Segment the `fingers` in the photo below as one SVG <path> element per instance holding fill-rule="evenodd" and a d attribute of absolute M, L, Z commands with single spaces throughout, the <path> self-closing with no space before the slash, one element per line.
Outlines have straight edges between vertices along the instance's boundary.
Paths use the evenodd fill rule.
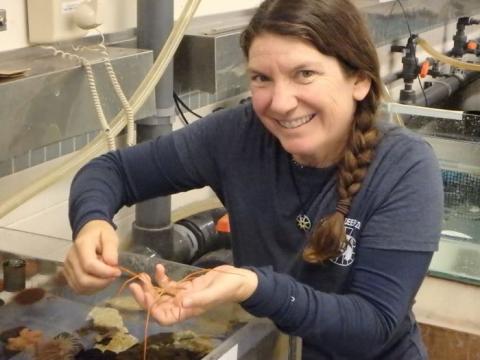
<path fill-rule="evenodd" d="M 106 221 L 95 220 L 89 222 L 82 228 L 70 249 L 65 260 L 64 267 L 64 273 L 70 287 L 77 293 L 85 294 L 90 293 L 105 287 L 121 275 L 121 271 L 116 267 L 118 256 L 118 238 L 112 226 Z"/>
<path fill-rule="evenodd" d="M 160 287 L 153 286 L 149 279 L 140 279 L 140 283 L 129 285 L 136 300 L 145 310 L 149 311 L 152 317 L 162 325 L 170 325 L 201 314 L 216 305 L 227 302 L 235 302 L 245 297 L 244 293 L 245 283 L 249 283 L 250 275 L 256 276 L 252 271 L 230 267 L 221 267 L 196 278 L 185 281 L 176 282 L 169 279 L 165 272 L 165 267 L 157 264 L 155 272 L 155 277 Z M 165 290 L 162 296 L 162 289 Z"/>
<path fill-rule="evenodd" d="M 102 257 L 98 256 L 92 245 L 88 243 L 86 247 L 85 244 L 75 243 L 74 248 L 76 252 L 75 260 L 78 260 L 77 264 L 85 273 L 93 275 L 102 278 L 106 279 L 120 276 L 121 272 L 118 268 L 108 265 L 104 262 Z"/>
<path fill-rule="evenodd" d="M 118 237 L 114 229 L 110 227 L 104 230 L 101 235 L 101 247 L 102 247 L 101 251 L 102 257 L 105 263 L 113 267 L 118 267 Z"/>
<path fill-rule="evenodd" d="M 81 294 L 89 294 L 94 292 L 97 290 L 105 287 L 115 280 L 115 278 L 99 278 L 91 275 L 83 271 L 79 265 L 78 258 L 75 253 L 73 245 L 69 252 L 73 255 L 68 255 L 64 265 L 63 272 L 68 284 L 76 293 Z"/>
<path fill-rule="evenodd" d="M 74 275 L 66 268 L 64 268 L 64 274 L 68 284 L 71 289 L 77 294 L 81 294 L 86 295 L 94 293 L 100 289 L 104 288 L 116 279 L 101 279 L 90 276 L 86 276 L 79 278 Z"/>
<path fill-rule="evenodd" d="M 80 267 L 87 273 L 98 277 L 105 278 L 117 277 L 121 275 L 121 271 L 116 267 L 118 260 L 118 238 L 111 225 L 103 221 L 104 224 L 99 224 L 99 221 L 93 221 L 84 226 L 78 236 L 75 242 L 75 248 Z"/>
<path fill-rule="evenodd" d="M 129 285 L 129 289 L 130 289 L 137 303 L 145 309 L 147 308 L 145 301 L 145 293 L 142 288 L 139 284 L 134 283 Z"/>
<path fill-rule="evenodd" d="M 129 285 L 129 288 L 138 304 L 144 308 L 146 310 L 148 310 L 154 303 L 154 299 L 153 295 L 149 289 L 143 284 L 133 283 Z"/>
<path fill-rule="evenodd" d="M 186 288 L 185 283 L 173 281 L 166 275 L 164 266 L 160 264 L 157 264 L 156 267 L 155 276 L 156 282 L 161 288 L 166 290 L 166 292 L 172 294 L 172 293 L 176 294 L 179 290 L 183 290 Z"/>
<path fill-rule="evenodd" d="M 147 302 L 152 302 L 148 309 L 150 309 L 151 316 L 161 324 L 165 326 L 169 326 L 174 324 L 185 320 L 195 315 L 192 310 L 187 310 L 183 309 L 179 303 L 173 298 L 164 296 L 160 299 L 153 300 L 155 299 L 153 297 L 147 300 Z"/>
<path fill-rule="evenodd" d="M 170 281 L 170 280 L 166 274 L 165 269 L 165 267 L 161 264 L 157 264 L 155 268 L 155 277 L 157 284 L 163 287 L 165 287 Z"/>
<path fill-rule="evenodd" d="M 188 317 L 194 316 L 193 315 L 187 316 L 189 314 L 179 307 L 179 303 L 173 297 L 165 295 L 163 296 L 159 296 L 154 292 L 148 291 L 145 286 L 138 284 L 131 284 L 129 287 L 135 299 L 146 311 L 150 311 L 151 316 L 161 325 L 168 326 L 184 320 Z"/>

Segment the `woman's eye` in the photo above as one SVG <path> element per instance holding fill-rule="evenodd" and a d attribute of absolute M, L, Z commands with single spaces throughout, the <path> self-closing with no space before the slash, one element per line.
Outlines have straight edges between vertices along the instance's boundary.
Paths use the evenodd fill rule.
<path fill-rule="evenodd" d="M 310 70 L 301 70 L 300 72 L 300 76 L 304 79 L 308 79 L 312 77 L 314 75 L 314 71 Z"/>
<path fill-rule="evenodd" d="M 268 81 L 268 78 L 266 76 L 258 74 L 256 74 L 251 76 L 251 81 L 256 82 L 264 82 Z"/>

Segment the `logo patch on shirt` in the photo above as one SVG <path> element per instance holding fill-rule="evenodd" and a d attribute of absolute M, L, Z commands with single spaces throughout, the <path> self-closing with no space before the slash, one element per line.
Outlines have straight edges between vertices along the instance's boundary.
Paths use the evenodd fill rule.
<path fill-rule="evenodd" d="M 341 255 L 335 258 L 330 259 L 331 262 L 337 265 L 346 267 L 351 265 L 354 261 L 355 258 L 356 240 L 353 236 L 354 231 L 361 229 L 361 222 L 354 219 L 346 218 L 345 221 L 345 225 L 347 244 L 344 250 Z"/>

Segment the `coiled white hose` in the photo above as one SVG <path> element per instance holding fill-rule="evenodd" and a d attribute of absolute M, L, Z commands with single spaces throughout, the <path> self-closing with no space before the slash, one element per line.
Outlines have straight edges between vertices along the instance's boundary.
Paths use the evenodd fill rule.
<path fill-rule="evenodd" d="M 85 69 L 87 75 L 88 85 L 92 98 L 97 116 L 99 120 L 108 144 L 109 150 L 115 150 L 116 148 L 115 137 L 111 135 L 111 130 L 103 110 L 97 88 L 92 66 L 88 60 L 84 57 L 79 56 L 75 54 L 58 49 L 52 46 L 42 46 L 42 48 L 48 50 L 52 50 L 55 56 L 61 56 L 62 58 L 72 60 L 82 64 Z"/>
<path fill-rule="evenodd" d="M 123 108 L 125 112 L 127 121 L 127 146 L 134 146 L 136 141 L 135 136 L 135 131 L 134 112 L 119 83 L 109 58 L 105 48 L 105 53 L 107 55 L 104 59 L 105 65 L 107 71 L 113 87 L 117 95 L 121 102 Z"/>
<path fill-rule="evenodd" d="M 130 103 L 134 112 L 138 111 L 152 92 L 166 69 L 179 45 L 185 31 L 201 1 L 202 0 L 189 0 L 183 9 L 157 59 L 130 99 Z M 25 202 L 63 177 L 72 173 L 92 158 L 102 153 L 106 150 L 106 144 L 104 134 L 98 134 L 96 138 L 82 149 L 79 152 L 76 156 L 70 159 L 60 166 L 31 184 L 0 204 L 0 219 Z M 112 136 L 117 136 L 126 124 L 126 113 L 123 109 L 115 117 L 111 123 L 111 128 Z"/>
<path fill-rule="evenodd" d="M 116 150 L 115 136 L 113 136 L 109 125 L 104 113 L 98 93 L 94 76 L 92 66 L 87 60 L 83 58 L 82 63 L 85 68 L 87 75 L 89 87 L 97 114 L 97 116 L 100 121 L 102 128 L 107 139 L 108 146 L 109 150 Z"/>
<path fill-rule="evenodd" d="M 135 135 L 135 131 L 134 112 L 118 81 L 116 74 L 111 63 L 110 59 L 105 43 L 104 35 L 97 28 L 96 30 L 101 37 L 101 42 L 97 46 L 100 50 L 100 52 L 103 56 L 103 60 L 108 74 L 113 87 L 117 95 L 121 102 L 123 108 L 126 114 L 127 120 L 127 146 L 132 146 L 136 143 Z M 98 49 L 86 47 L 86 49 L 98 51 Z"/>

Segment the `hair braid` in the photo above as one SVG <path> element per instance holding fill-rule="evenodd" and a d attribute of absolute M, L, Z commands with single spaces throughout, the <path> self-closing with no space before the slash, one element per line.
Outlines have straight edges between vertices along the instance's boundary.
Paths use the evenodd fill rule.
<path fill-rule="evenodd" d="M 316 224 L 308 243 L 302 255 L 307 262 L 318 263 L 339 255 L 346 244 L 346 237 L 344 223 L 354 197 L 358 192 L 374 157 L 374 151 L 379 139 L 379 134 L 374 124 L 377 110 L 383 92 L 380 75 L 380 67 L 376 49 L 362 15 L 350 0 L 299 0 L 295 1 L 283 0 L 264 0 L 242 35 L 240 43 L 244 53 L 248 59 L 250 46 L 257 35 L 264 33 L 270 33 L 294 37 L 308 41 L 322 54 L 336 58 L 347 76 L 364 75 L 372 81 L 369 92 L 363 100 L 358 102 L 352 127 L 343 157 L 338 165 L 337 178 L 337 186 L 338 200 L 335 212 L 327 216 Z"/>
<path fill-rule="evenodd" d="M 379 132 L 374 125 L 375 111 L 363 111 L 357 111 L 355 121 L 347 146 L 345 150 L 343 159 L 339 164 L 337 174 L 337 189 L 338 199 L 336 211 L 322 219 L 316 226 L 308 244 L 304 251 L 303 256 L 306 261 L 313 263 L 318 263 L 339 255 L 346 244 L 346 236 L 344 224 L 345 218 L 349 211 L 353 198 L 359 191 L 363 180 L 367 174 L 368 168 L 374 157 L 374 150 L 379 138 Z M 357 106 L 362 106 L 361 102 Z"/>

